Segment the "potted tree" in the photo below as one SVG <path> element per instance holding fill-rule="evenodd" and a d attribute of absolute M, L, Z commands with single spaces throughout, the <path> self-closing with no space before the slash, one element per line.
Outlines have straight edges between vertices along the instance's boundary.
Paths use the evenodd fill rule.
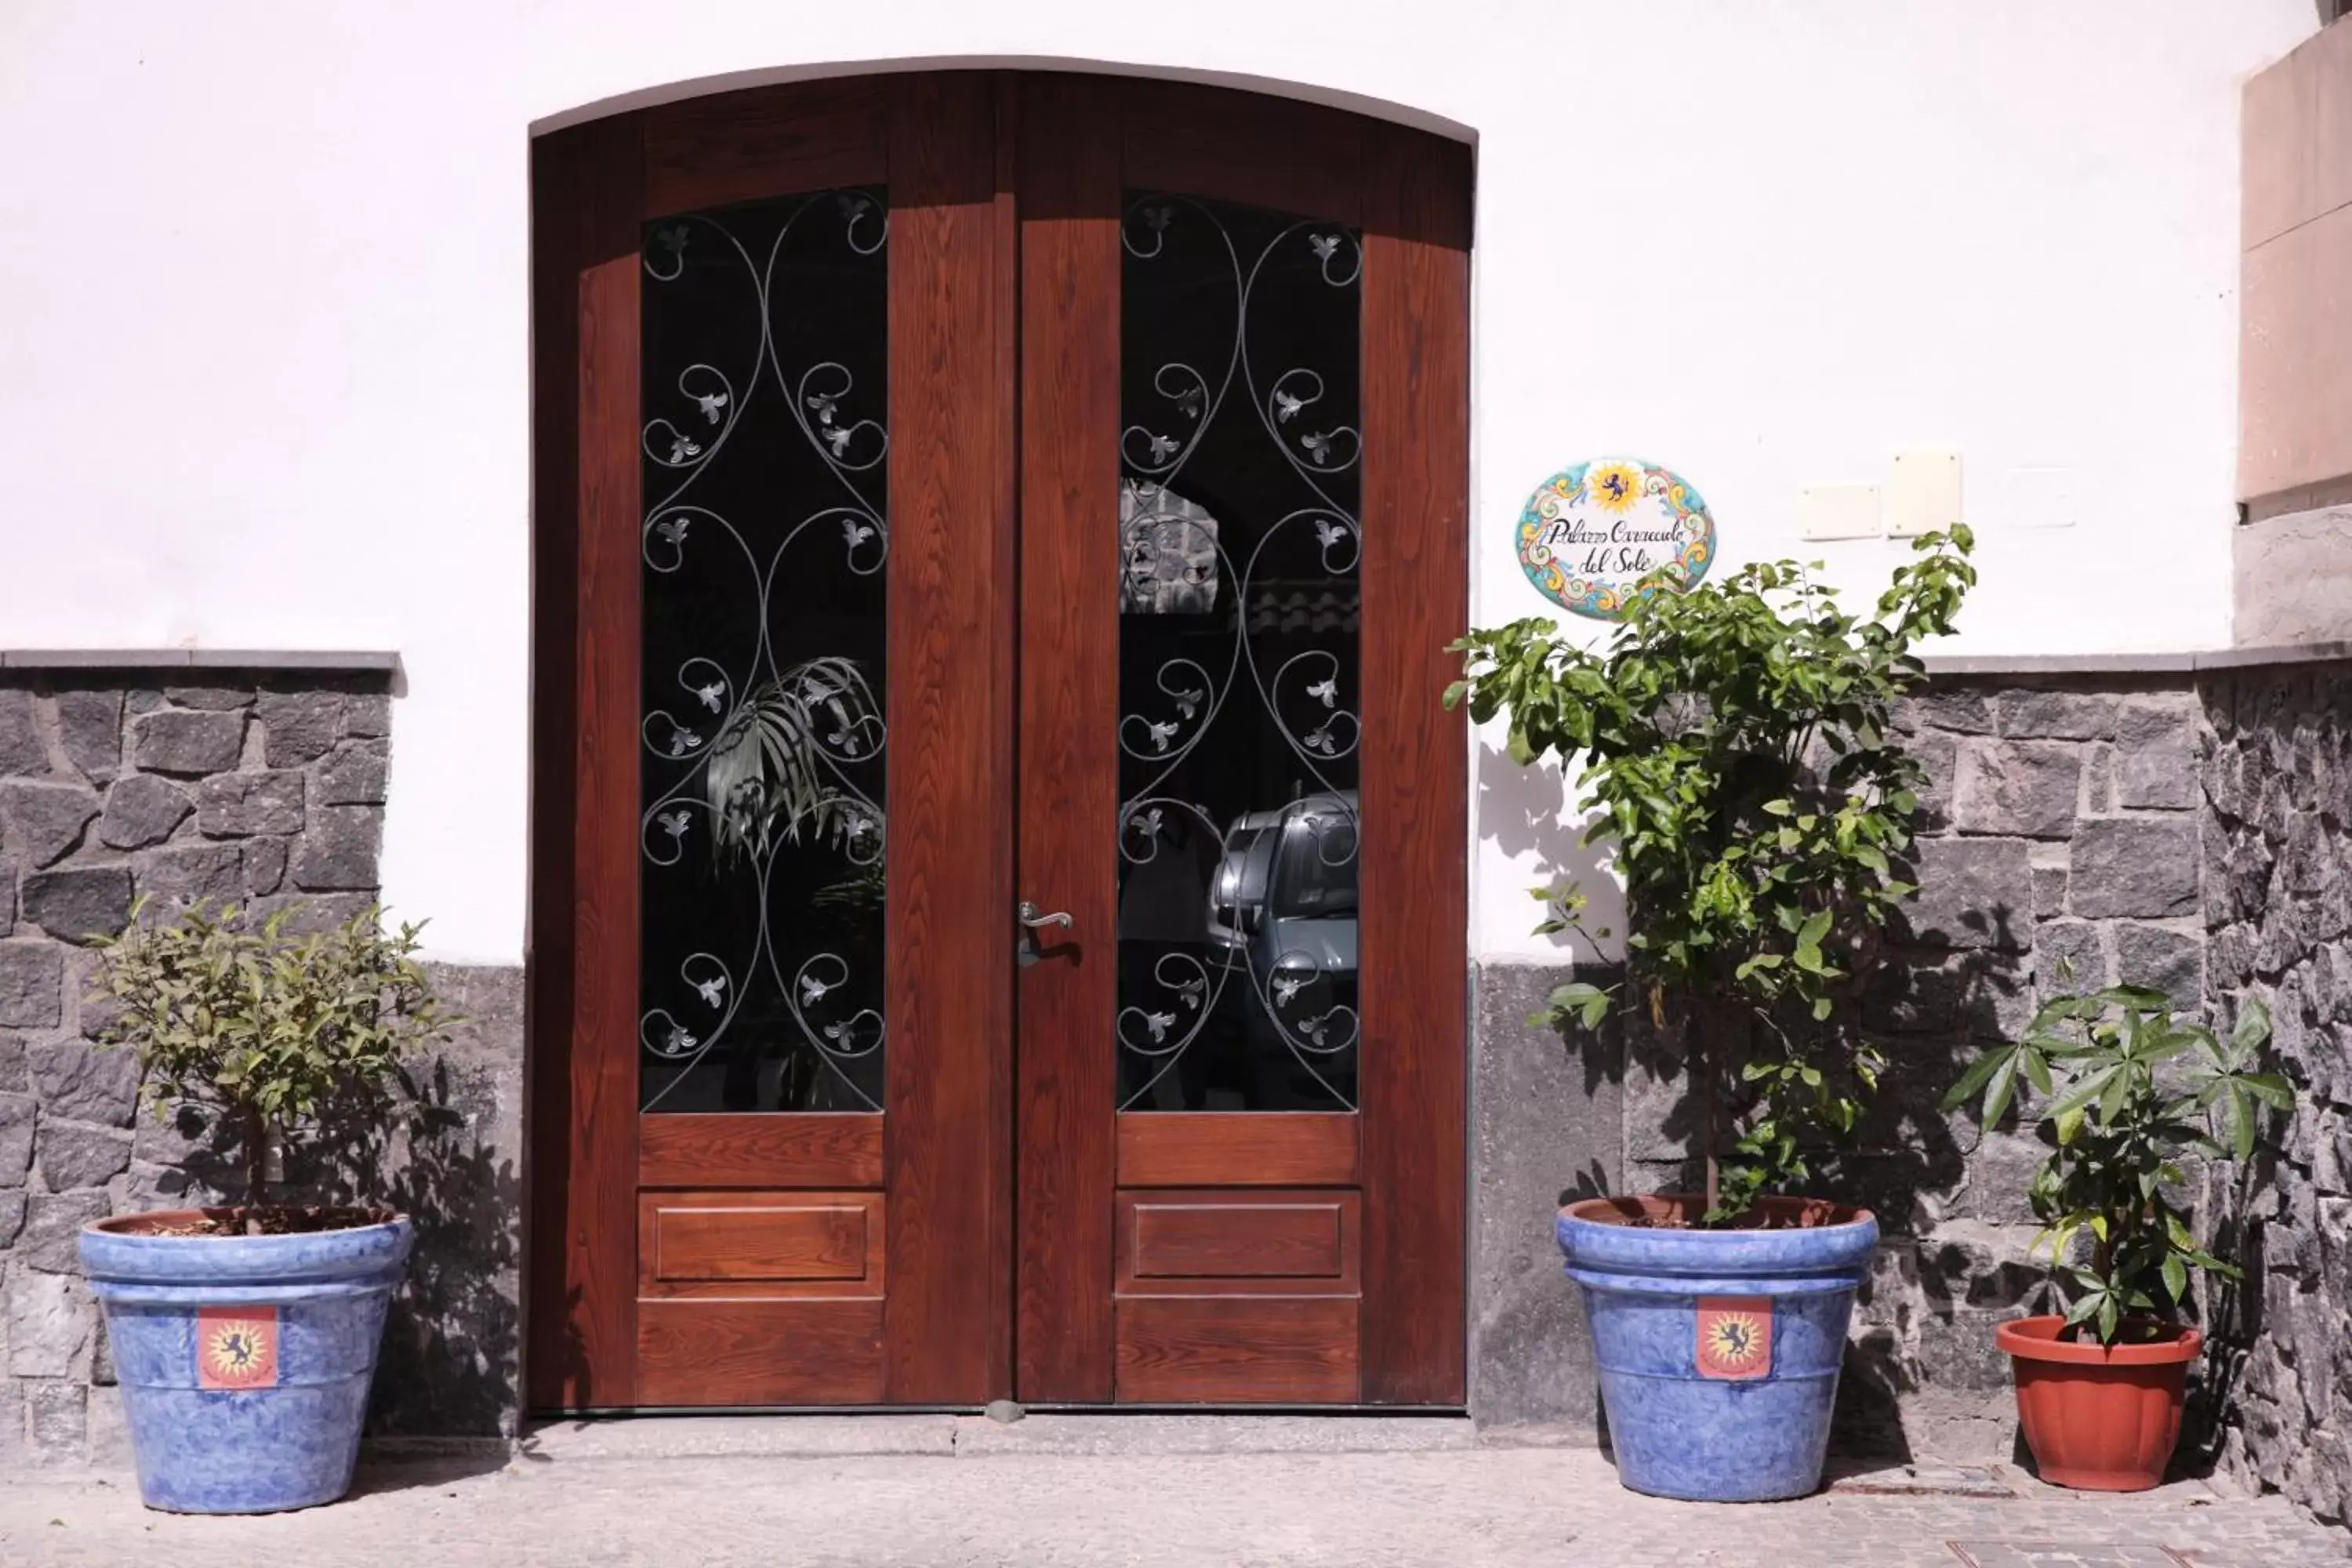
<path fill-rule="evenodd" d="M 1598 810 L 1586 841 L 1606 841 L 1623 885 L 1629 928 L 1622 986 L 1570 984 L 1552 993 L 1544 1022 L 1598 1029 L 1622 989 L 1664 1046 L 1678 1049 L 1699 1114 L 1700 1192 L 1591 1199 L 1561 1209 L 1555 1231 L 1585 1302 L 1620 1478 L 1633 1489 L 1684 1499 L 1748 1500 L 1801 1495 L 1818 1486 L 1853 1296 L 1871 1267 L 1878 1227 L 1866 1210 L 1799 1195 L 1823 1139 L 1853 1131 L 1883 1064 L 1850 1017 L 1887 918 L 1916 888 L 1899 878 L 1924 772 L 1895 730 L 1893 708 L 1924 676 L 1913 645 L 1947 632 L 1974 575 L 1967 529 L 1921 537 L 1868 618 L 1850 616 L 1795 563 L 1759 563 L 1685 592 L 1649 584 L 1601 650 L 1568 643 L 1550 620 L 1524 620 L 1459 641 L 1465 677 L 1445 694 L 1482 722 L 1503 716 L 1515 761 L 1582 758 L 1579 787 Z M 1549 907 L 1540 931 L 1583 930 L 1587 896 L 1573 884 L 1536 889 Z"/>
<path fill-rule="evenodd" d="M 2028 1109 L 2052 1151 L 2032 1175 L 2028 1193 L 2064 1310 L 2000 1323 L 1995 1340 L 2011 1358 L 2021 1426 L 2042 1479 L 2065 1487 L 2100 1490 L 2146 1490 L 2160 1483 L 2178 1439 L 2187 1370 L 2201 1348 L 2200 1331 L 2175 1320 L 2198 1269 L 2237 1279 L 2240 1270 L 2200 1247 L 2175 1195 L 2184 1184 L 2183 1154 L 2243 1161 L 2252 1153 L 2263 1108 L 2291 1109 L 2294 1090 L 2282 1077 L 2252 1071 L 2271 1031 L 2268 1011 L 2257 998 L 2244 1005 L 2226 1042 L 2204 1026 L 2179 1019 L 2162 992 L 2125 985 L 2050 998 L 2021 1037 L 1981 1053 L 1944 1098 L 1948 1112 L 1980 1095 L 1981 1126 L 1993 1128 L 2015 1101 Z"/>
<path fill-rule="evenodd" d="M 86 1273 L 103 1306 L 143 1500 L 153 1509 L 202 1513 L 264 1512 L 313 1506 L 341 1497 L 351 1480 L 386 1311 L 411 1244 L 410 1220 L 388 1210 L 279 1202 L 268 1177 L 272 1151 L 289 1132 L 386 1111 L 405 1057 L 445 1037 L 457 1020 L 443 1012 L 415 956 L 417 925 L 386 935 L 373 907 L 323 932 L 289 935 L 285 910 L 255 925 L 236 909 L 198 906 L 169 922 L 147 921 L 135 907 L 130 929 L 103 944 L 99 995 L 113 1006 L 100 1042 L 138 1053 L 146 1097 L 162 1114 L 182 1106 L 206 1112 L 242 1161 L 241 1203 L 120 1215 L 85 1226 L 79 1240 Z"/>

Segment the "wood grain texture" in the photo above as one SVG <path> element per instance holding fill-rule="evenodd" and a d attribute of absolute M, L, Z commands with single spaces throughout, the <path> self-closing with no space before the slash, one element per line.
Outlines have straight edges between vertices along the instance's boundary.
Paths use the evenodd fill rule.
<path fill-rule="evenodd" d="M 1444 648 L 1467 625 L 1469 161 L 1465 147 L 1384 124 L 1369 132 L 1363 305 L 1364 393 L 1361 987 L 1365 1271 L 1363 1398 L 1373 1403 L 1454 1405 L 1465 1398 L 1468 737 L 1464 719 L 1443 710 L 1440 695 L 1457 669 Z"/>
<path fill-rule="evenodd" d="M 1119 1187 L 1352 1186 L 1360 1180 L 1360 1117 L 1350 1112 L 1127 1112 L 1117 1117 L 1117 1183 Z"/>
<path fill-rule="evenodd" d="M 842 185 L 880 183 L 887 174 L 881 121 L 883 78 L 852 77 L 780 85 L 686 100 L 642 110 L 644 132 L 644 212 L 650 217 Z"/>
<path fill-rule="evenodd" d="M 636 127 L 626 121 L 597 125 L 576 212 L 580 247 L 574 253 L 577 538 L 572 777 L 572 934 L 567 1155 L 562 1205 L 564 1244 L 562 1371 L 556 1402 L 574 1408 L 634 1403 L 633 1246 L 636 1069 L 638 614 L 640 268 L 636 202 Z"/>
<path fill-rule="evenodd" d="M 1355 1194 L 1323 1191 L 1258 1192 L 1211 1191 L 1187 1192 L 1121 1193 L 1118 1205 L 1117 1289 L 1121 1294 L 1212 1294 L 1239 1292 L 1358 1294 L 1360 1287 L 1360 1201 Z"/>
<path fill-rule="evenodd" d="M 877 1193 L 746 1192 L 741 1191 L 644 1193 L 638 1202 L 639 1295 L 751 1298 L 884 1296 L 886 1281 L 884 1197 Z"/>
<path fill-rule="evenodd" d="M 1215 1297 L 1122 1296 L 1117 1302 L 1117 1397 L 1120 1403 L 1356 1403 L 1360 1396 L 1359 1302 L 1352 1297 L 1227 1295 Z"/>
<path fill-rule="evenodd" d="M 1364 206 L 1363 143 L 1369 121 L 1353 114 L 1286 99 L 1176 82 L 1128 79 L 1117 84 L 1125 106 L 1125 184 L 1131 187 L 1218 198 L 1349 224 L 1360 224 Z"/>
<path fill-rule="evenodd" d="M 886 1395 L 882 1347 L 884 1303 L 871 1299 L 760 1300 L 648 1300 L 638 1304 L 638 1403 L 650 1406 L 779 1405 L 882 1403 Z"/>
<path fill-rule="evenodd" d="M 879 1188 L 885 1180 L 885 1117 L 868 1113 L 711 1113 L 643 1116 L 638 1135 L 638 1184 L 643 1187 Z"/>
<path fill-rule="evenodd" d="M 1024 80 L 1021 129 L 1022 510 L 1019 895 L 1074 916 L 1070 929 L 1047 935 L 1040 961 L 1019 971 L 1019 1253 L 1015 1384 L 1024 1401 L 1105 1402 L 1113 1396 L 1111 1281 L 1115 1057 L 1110 1032 L 1117 975 L 1118 425 L 1119 406 L 1118 83 L 1054 75 Z"/>
<path fill-rule="evenodd" d="M 889 416 L 888 911 L 891 963 L 885 987 L 890 1041 L 886 1092 L 892 1287 L 887 1304 L 887 1395 L 907 1403 L 979 1403 L 1003 1386 L 1010 1365 L 1010 1315 L 989 1250 L 1011 1200 L 1011 1135 L 999 1087 L 1008 1074 L 1012 1016 L 1013 585 L 1009 517 L 987 492 L 1003 432 L 997 334 L 994 83 L 984 72 L 894 78 L 887 111 L 891 199 Z"/>

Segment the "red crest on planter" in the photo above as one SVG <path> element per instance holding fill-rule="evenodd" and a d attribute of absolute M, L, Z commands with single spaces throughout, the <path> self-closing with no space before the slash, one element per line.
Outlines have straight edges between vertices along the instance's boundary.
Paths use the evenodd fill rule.
<path fill-rule="evenodd" d="M 240 1391 L 278 1386 L 278 1310 L 275 1307 L 201 1307 L 196 1313 L 196 1352 L 199 1388 Z"/>
<path fill-rule="evenodd" d="M 1771 1370 L 1772 1355 L 1773 1300 L 1771 1297 L 1701 1297 L 1696 1306 L 1696 1367 L 1702 1379 L 1742 1380 L 1763 1377 Z"/>

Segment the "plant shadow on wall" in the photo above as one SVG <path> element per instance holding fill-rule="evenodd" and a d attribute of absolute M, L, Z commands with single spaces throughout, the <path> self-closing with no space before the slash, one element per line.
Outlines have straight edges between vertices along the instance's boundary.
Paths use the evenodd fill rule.
<path fill-rule="evenodd" d="M 1654 1160 L 1702 1190 L 1689 1196 L 1612 1199 L 1562 1215 L 1559 1237 L 1591 1310 L 1614 1311 L 1738 1256 L 1777 1256 L 1785 1247 L 1728 1254 L 1706 1243 L 1635 1247 L 1666 1271 L 1625 1293 L 1601 1258 L 1632 1257 L 1606 1227 L 1711 1233 L 1822 1226 L 1848 1296 L 1867 1280 L 1878 1228 L 1862 1206 L 1886 1210 L 1890 1228 L 1909 1229 L 1912 1193 L 1957 1175 L 1963 1159 L 1927 1101 L 1905 1101 L 1949 1079 L 1922 1052 L 1951 1053 L 1957 1040 L 1898 1041 L 1884 1025 L 1923 993 L 1954 1004 L 1989 978 L 1964 958 L 1887 964 L 1900 945 L 1927 770 L 1896 726 L 1898 706 L 1926 678 L 1915 645 L 1947 633 L 1975 574 L 1965 527 L 1920 539 L 1870 616 L 1850 615 L 1795 562 L 1755 563 L 1720 582 L 1683 590 L 1657 578 L 1642 584 L 1601 651 L 1569 644 L 1550 620 L 1527 619 L 1463 638 L 1464 677 L 1446 695 L 1480 722 L 1507 718 L 1511 763 L 1579 763 L 1578 790 L 1598 808 L 1580 847 L 1606 850 L 1624 889 L 1626 971 L 1615 984 L 1579 979 L 1554 991 L 1538 1021 L 1601 1037 L 1605 1022 L 1623 1030 L 1630 1164 Z M 1756 1439 L 1790 1447 L 1769 1480 L 1738 1475 L 1730 1453 L 1700 1457 L 1672 1433 L 1742 1422 L 1702 1397 L 1661 1391 L 1641 1373 L 1622 1393 L 1653 1429 L 1621 1449 L 1621 1475 L 1638 1489 L 1726 1500 L 1808 1490 L 1819 1475 L 1827 1405 Z M 1534 889 L 1547 910 L 1537 932 L 1612 939 L 1580 874 Z M 1896 1337 L 1865 1338 L 1860 1391 L 1885 1404 L 1906 1379 Z M 1843 1342 L 1846 1308 L 1828 1284 L 1777 1286 L 1759 1275 L 1759 1290 L 1790 1291 L 1788 1310 L 1832 1312 Z M 1893 1114 L 1925 1137 L 1862 1141 Z M 1612 1429 L 1626 1418 L 1604 1360 Z M 1827 1185 L 1849 1208 L 1799 1199 Z M 1826 1292 L 1818 1310 L 1797 1305 L 1806 1291 Z"/>

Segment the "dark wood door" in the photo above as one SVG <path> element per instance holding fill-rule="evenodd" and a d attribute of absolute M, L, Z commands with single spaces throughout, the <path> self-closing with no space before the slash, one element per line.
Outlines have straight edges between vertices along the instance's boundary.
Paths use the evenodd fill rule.
<path fill-rule="evenodd" d="M 1462 1398 L 1465 737 L 1434 703 L 1465 605 L 1467 161 L 1458 146 L 1351 116 L 1213 90 L 1089 78 L 968 72 L 866 78 L 726 95 L 614 118 L 542 139 L 537 153 L 530 1399 L 535 1408 L 1227 1402 L 1455 1404 Z"/>

